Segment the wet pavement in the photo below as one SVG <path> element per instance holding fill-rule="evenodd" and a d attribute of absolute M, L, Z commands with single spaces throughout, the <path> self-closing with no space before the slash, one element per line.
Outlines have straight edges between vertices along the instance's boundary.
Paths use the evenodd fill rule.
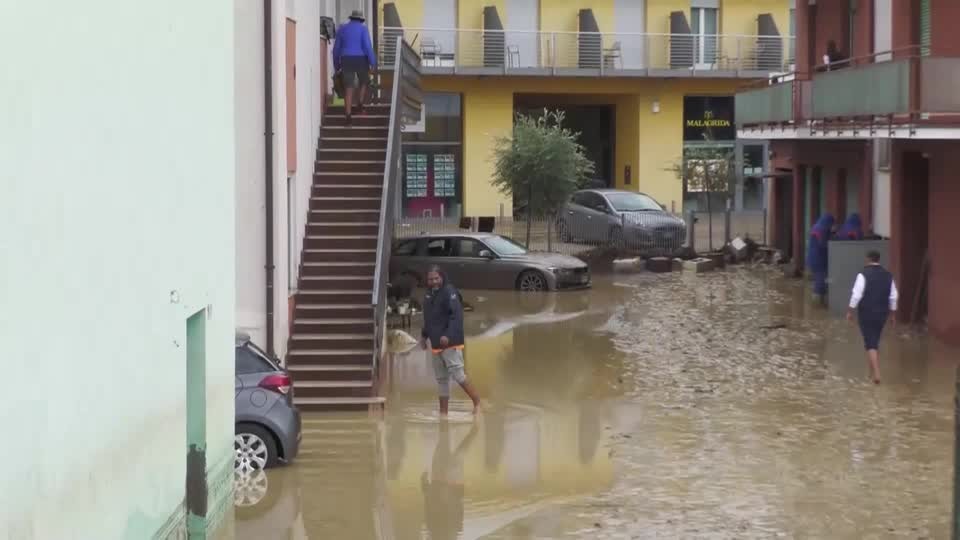
<path fill-rule="evenodd" d="M 592 290 L 544 295 L 464 291 L 476 310 L 466 314 L 466 371 L 490 405 L 475 423 L 464 394 L 455 394 L 448 423 L 438 422 L 434 379 L 422 350 L 394 357 L 387 372 L 388 406 L 382 419 L 348 415 L 312 415 L 305 418 L 303 447 L 296 463 L 248 479 L 236 489 L 235 534 L 237 538 L 383 539 L 690 538 L 948 538 L 952 475 L 954 351 L 905 331 L 888 332 L 881 357 L 883 385 L 870 385 L 856 328 L 808 305 L 803 284 L 771 271 L 740 269 L 701 275 L 598 276 Z"/>

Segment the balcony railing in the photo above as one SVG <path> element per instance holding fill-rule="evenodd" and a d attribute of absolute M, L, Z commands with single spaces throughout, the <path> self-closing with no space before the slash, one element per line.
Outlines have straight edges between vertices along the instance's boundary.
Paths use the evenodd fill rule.
<path fill-rule="evenodd" d="M 402 36 L 412 44 L 420 56 L 424 72 L 476 74 L 657 76 L 660 71 L 666 76 L 677 75 L 678 71 L 693 75 L 765 77 L 770 74 L 792 71 L 793 39 L 779 36 L 564 32 L 462 29 L 383 28 L 380 55 L 386 59 L 394 58 L 395 36 Z"/>
<path fill-rule="evenodd" d="M 960 57 L 941 57 L 919 56 L 919 47 L 895 51 L 887 51 L 829 66 L 818 66 L 813 75 L 794 73 L 784 77 L 782 82 L 772 79 L 767 86 L 745 89 L 736 95 L 736 121 L 739 126 L 771 124 L 844 121 L 883 122 L 897 124 L 919 121 L 934 115 L 960 115 L 960 94 L 956 90 L 960 85 Z"/>

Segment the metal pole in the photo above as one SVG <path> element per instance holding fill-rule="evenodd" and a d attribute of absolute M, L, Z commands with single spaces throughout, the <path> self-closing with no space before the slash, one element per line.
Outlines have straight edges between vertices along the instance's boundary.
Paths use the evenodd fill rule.
<path fill-rule="evenodd" d="M 951 538 L 954 540 L 960 540 L 960 367 L 955 372 L 955 395 L 954 428 L 955 432 L 954 449 L 954 470 L 953 493 L 953 506 L 952 533 Z"/>

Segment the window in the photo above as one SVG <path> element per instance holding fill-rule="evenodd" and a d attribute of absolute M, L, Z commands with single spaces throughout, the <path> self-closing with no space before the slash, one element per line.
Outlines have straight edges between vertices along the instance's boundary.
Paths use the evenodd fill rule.
<path fill-rule="evenodd" d="M 401 256 L 414 256 L 417 251 L 418 240 L 407 240 L 399 243 L 393 251 L 394 255 Z"/>
<path fill-rule="evenodd" d="M 446 257 L 453 256 L 453 243 L 451 239 L 446 238 L 430 239 L 427 244 L 427 256 L 432 257 Z"/>
<path fill-rule="evenodd" d="M 426 112 L 426 126 L 424 132 L 405 135 L 405 141 L 430 142 L 460 144 L 462 140 L 462 114 L 461 95 L 454 93 L 426 93 L 424 97 L 423 106 Z"/>
<path fill-rule="evenodd" d="M 430 217 L 460 217 L 463 198 L 462 193 L 462 101 L 459 93 L 429 93 L 424 95 L 425 127 L 423 132 L 408 132 L 403 134 L 403 192 L 402 196 L 403 216 Z"/>
<path fill-rule="evenodd" d="M 606 200 L 600 195 L 596 193 L 592 192 L 587 192 L 584 206 L 599 211 L 603 212 L 607 211 L 608 207 Z"/>
<path fill-rule="evenodd" d="M 235 349 L 236 371 L 237 375 L 264 373 L 275 371 L 276 369 L 273 365 L 247 347 L 238 347 Z"/>
<path fill-rule="evenodd" d="M 638 193 L 611 193 L 607 195 L 608 200 L 615 210 L 628 212 L 635 211 L 658 211 L 662 210 L 659 204 L 653 199 L 646 195 Z"/>
<path fill-rule="evenodd" d="M 796 9 L 789 9 L 789 51 L 788 66 L 794 66 L 796 62 Z"/>
<path fill-rule="evenodd" d="M 717 58 L 719 19 L 719 8 L 693 7 L 691 11 L 691 29 L 696 38 L 694 45 L 694 59 L 696 65 L 706 67 L 715 63 Z"/>
<path fill-rule="evenodd" d="M 491 236 L 489 237 L 485 237 L 485 239 L 490 248 L 498 254 L 504 256 L 509 256 L 522 255 L 527 253 L 526 249 L 514 241 L 506 237 L 500 236 Z"/>
<path fill-rule="evenodd" d="M 582 206 L 588 206 L 588 192 L 579 192 L 574 194 L 571 200 L 572 203 Z"/>
<path fill-rule="evenodd" d="M 890 171 L 891 147 L 891 139 L 875 139 L 877 162 L 877 169 L 881 171 Z"/>
<path fill-rule="evenodd" d="M 488 248 L 484 244 L 477 240 L 472 238 L 462 238 L 457 241 L 458 246 L 457 253 L 459 257 L 473 257 L 475 258 L 480 257 L 480 252 Z"/>

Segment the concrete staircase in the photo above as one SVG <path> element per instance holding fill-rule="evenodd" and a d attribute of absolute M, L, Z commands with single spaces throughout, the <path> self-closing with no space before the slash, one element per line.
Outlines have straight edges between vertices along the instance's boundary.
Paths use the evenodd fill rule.
<path fill-rule="evenodd" d="M 339 539 L 358 538 L 388 538 L 378 531 L 374 502 L 387 490 L 383 484 L 385 468 L 381 431 L 382 423 L 370 418 L 344 417 L 340 415 L 307 415 L 303 419 L 303 438 L 296 464 L 301 480 L 304 525 L 311 538 Z"/>
<path fill-rule="evenodd" d="M 365 116 L 354 115 L 352 126 L 347 126 L 343 107 L 330 107 L 325 114 L 319 143 L 298 287 L 287 367 L 294 379 L 295 403 L 302 411 L 327 410 L 364 410 L 382 405 L 384 399 L 377 396 L 373 366 L 375 328 L 372 300 L 390 109 L 389 105 L 369 105 Z"/>

